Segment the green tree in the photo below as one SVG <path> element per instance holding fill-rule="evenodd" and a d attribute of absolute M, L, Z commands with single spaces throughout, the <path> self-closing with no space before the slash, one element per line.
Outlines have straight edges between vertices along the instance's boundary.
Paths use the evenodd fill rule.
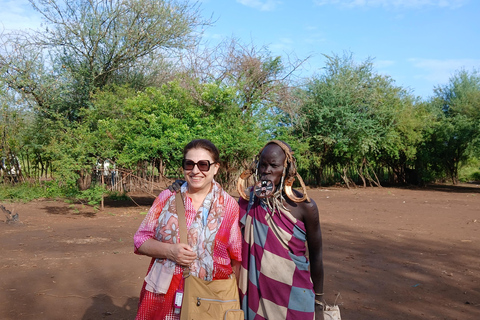
<path fill-rule="evenodd" d="M 365 187 L 367 182 L 380 185 L 379 179 L 376 175 L 375 167 L 382 163 L 395 167 L 400 165 L 399 160 L 405 161 L 414 158 L 415 152 L 414 148 L 418 135 L 405 139 L 418 129 L 420 123 L 415 117 L 414 98 L 403 89 L 396 86 L 391 78 L 376 74 L 373 69 L 373 62 L 369 59 L 357 65 L 351 55 L 345 54 L 341 56 L 328 56 L 324 74 L 312 80 L 306 91 L 298 128 L 308 143 L 311 160 L 310 171 L 314 173 L 318 185 L 321 181 L 324 167 L 336 168 L 347 186 L 354 183 L 353 175 L 358 175 Z"/>
<path fill-rule="evenodd" d="M 2 35 L 4 50 L 1 56 L 1 66 L 10 86 L 21 94 L 32 96 L 38 107 L 55 112 L 62 112 L 69 121 L 78 120 L 80 108 L 89 107 L 90 96 L 95 90 L 121 78 L 129 72 L 143 70 L 141 66 L 150 66 L 150 70 L 154 70 L 154 63 L 161 61 L 160 57 L 166 57 L 169 51 L 182 49 L 194 43 L 198 35 L 196 28 L 209 23 L 200 18 L 199 6 L 186 1 L 165 0 L 161 1 L 135 0 L 122 1 L 110 0 L 106 1 L 92 0 L 81 1 L 67 0 L 30 0 L 31 4 L 44 17 L 44 29 L 32 32 L 13 32 Z M 54 86 L 48 90 L 51 81 L 57 82 L 60 78 L 65 92 L 60 100 Z M 54 99 L 62 103 L 62 107 L 55 107 Z"/>
<path fill-rule="evenodd" d="M 236 103 L 236 93 L 235 89 L 211 83 L 191 85 L 186 88 L 177 82 L 171 82 L 159 88 L 149 88 L 144 92 L 138 92 L 132 96 L 130 88 L 116 87 L 95 94 L 94 107 L 89 110 L 85 118 L 91 122 L 90 127 L 97 127 L 96 149 L 102 157 L 114 159 L 121 166 L 132 169 L 146 166 L 141 163 L 154 163 L 162 176 L 179 176 L 183 146 L 194 138 L 206 138 L 214 142 L 221 151 L 222 169 L 218 177 L 228 185 L 232 186 L 239 170 L 245 163 L 246 159 L 250 159 L 259 146 L 260 127 L 253 118 L 244 118 L 241 110 Z M 197 95 L 202 96 L 201 105 L 190 93 L 191 87 L 196 87 Z M 109 115 L 105 110 L 112 110 Z"/>
<path fill-rule="evenodd" d="M 22 139 L 23 134 L 22 129 L 27 120 L 24 110 L 17 105 L 17 108 L 11 106 L 16 104 L 16 97 L 9 92 L 3 92 L 0 96 L 0 182 L 16 182 L 23 179 L 22 170 L 23 168 L 21 163 Z"/>
<path fill-rule="evenodd" d="M 431 167 L 442 168 L 455 185 L 458 181 L 458 173 L 459 167 L 471 157 L 479 158 L 480 136 L 480 76 L 476 70 L 469 72 L 465 70 L 459 70 L 450 79 L 448 84 L 434 88 L 435 95 L 431 102 L 432 106 L 438 113 L 439 120 L 434 130 L 432 130 L 427 138 L 426 149 L 430 151 L 425 153 L 425 158 L 429 159 Z"/>
<path fill-rule="evenodd" d="M 283 126 L 292 124 L 292 118 L 297 114 L 299 102 L 298 96 L 293 93 L 298 85 L 295 75 L 296 71 L 300 69 L 305 60 L 295 59 L 290 56 L 288 60 L 279 56 L 274 56 L 264 47 L 257 47 L 252 44 L 245 44 L 236 39 L 227 39 L 214 48 L 207 48 L 201 51 L 197 47 L 182 58 L 184 69 L 181 76 L 184 86 L 199 81 L 203 83 L 214 83 L 223 87 L 234 88 L 236 98 L 235 102 L 242 111 L 244 120 L 254 118 L 259 122 L 264 122 L 264 127 L 270 138 L 276 134 L 271 131 Z M 201 104 L 210 103 L 202 100 L 195 87 L 190 88 L 192 96 Z"/>
<path fill-rule="evenodd" d="M 93 159 L 98 157 L 96 137 L 98 124 L 83 119 L 92 106 L 92 98 L 95 92 L 110 84 L 125 83 L 134 88 L 143 88 L 150 82 L 170 78 L 170 71 L 165 72 L 165 77 L 159 74 L 178 51 L 195 44 L 199 36 L 197 28 L 210 22 L 201 18 L 198 4 L 180 0 L 151 1 L 145 0 L 109 1 L 89 0 L 84 1 L 64 0 L 30 0 L 31 4 L 44 18 L 43 29 L 34 31 L 11 31 L 0 34 L 0 70 L 3 88 L 13 91 L 23 100 L 37 118 L 21 132 L 28 133 L 29 138 L 24 140 L 29 164 L 41 167 L 37 174 L 43 175 L 49 167 L 64 171 L 59 175 L 68 180 L 63 183 L 68 184 L 93 165 Z M 107 109 L 96 116 L 110 113 Z M 67 169 L 73 171 L 67 174 Z"/>

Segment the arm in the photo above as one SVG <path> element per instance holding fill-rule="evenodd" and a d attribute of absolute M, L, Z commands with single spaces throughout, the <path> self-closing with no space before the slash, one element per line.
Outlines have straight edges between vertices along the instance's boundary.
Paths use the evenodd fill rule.
<path fill-rule="evenodd" d="M 187 266 L 191 264 L 195 260 L 196 256 L 189 245 L 181 243 L 176 243 L 174 244 L 161 242 L 155 239 L 151 238 L 145 241 L 138 249 L 138 253 L 149 256 L 154 258 L 169 259 L 175 262 L 180 265 Z"/>
<path fill-rule="evenodd" d="M 305 207 L 304 214 L 304 220 L 307 236 L 307 241 L 310 263 L 311 263 L 310 267 L 311 275 L 315 293 L 323 294 L 324 276 L 322 249 L 322 237 L 318 209 L 316 204 L 313 200 L 309 203 L 304 202 Z M 316 305 L 315 314 L 316 319 L 323 319 L 322 306 Z M 315 296 L 315 299 L 323 303 L 324 303 L 323 295 Z"/>
<path fill-rule="evenodd" d="M 167 258 L 181 265 L 188 265 L 195 259 L 196 255 L 187 244 L 164 243 L 155 239 L 155 231 L 157 227 L 159 216 L 166 202 L 171 197 L 172 192 L 168 190 L 165 190 L 158 196 L 134 236 L 135 253 L 149 256 L 155 258 Z"/>
<path fill-rule="evenodd" d="M 240 228 L 239 217 L 239 206 L 237 202 L 231 196 L 227 196 L 225 200 L 226 205 L 228 212 L 228 220 L 230 227 L 228 233 L 228 252 L 231 262 L 232 269 L 238 279 L 242 257 L 242 236 Z"/>

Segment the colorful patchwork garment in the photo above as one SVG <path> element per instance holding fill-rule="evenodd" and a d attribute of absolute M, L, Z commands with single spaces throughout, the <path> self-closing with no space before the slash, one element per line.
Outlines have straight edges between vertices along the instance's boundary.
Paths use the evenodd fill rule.
<path fill-rule="evenodd" d="M 239 278 L 240 296 L 246 320 L 271 319 L 275 320 L 292 319 L 300 319 L 305 320 L 314 318 L 314 302 L 315 296 L 309 270 L 309 262 L 306 256 L 306 231 L 303 222 L 298 220 L 289 212 L 281 208 L 271 212 L 264 199 L 255 198 L 252 192 L 249 202 L 241 198 L 239 202 L 240 208 L 240 219 L 242 230 L 244 236 L 242 248 L 242 265 Z"/>

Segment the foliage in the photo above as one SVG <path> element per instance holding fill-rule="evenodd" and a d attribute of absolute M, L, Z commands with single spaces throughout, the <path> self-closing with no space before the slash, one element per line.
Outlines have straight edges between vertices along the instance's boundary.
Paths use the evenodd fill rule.
<path fill-rule="evenodd" d="M 18 154 L 21 149 L 20 140 L 15 138 L 20 134 L 24 121 L 22 113 L 9 107 L 8 103 L 3 102 L 0 107 L 0 166 L 1 178 L 5 178 L 13 172 L 18 172 L 20 168 L 18 161 Z"/>
<path fill-rule="evenodd" d="M 83 176 L 87 172 L 92 172 L 97 159 L 96 155 L 95 144 L 96 138 L 95 133 L 90 131 L 89 128 L 79 124 L 77 125 L 64 128 L 62 135 L 57 135 L 52 137 L 46 149 L 47 154 L 52 158 L 52 165 L 57 175 L 58 181 L 66 186 L 77 186 L 77 180 Z"/>
<path fill-rule="evenodd" d="M 30 116 L 36 116 L 19 134 L 8 130 L 16 128 L 11 126 L 5 131 L 16 138 L 10 141 L 16 144 L 11 153 L 20 155 L 32 169 L 27 175 L 46 176 L 49 168 L 63 186 L 71 186 L 80 180 L 82 188 L 88 185 L 88 176 L 98 156 L 97 125 L 95 121 L 84 122 L 83 117 L 92 106 L 93 93 L 111 83 L 127 82 L 130 87 L 141 87 L 159 77 L 159 70 L 165 69 L 167 57 L 172 57 L 174 51 L 186 48 L 195 43 L 198 36 L 196 28 L 210 23 L 201 18 L 198 5 L 182 0 L 149 1 L 145 0 L 114 1 L 30 0 L 31 4 L 44 18 L 43 30 L 3 32 L 0 36 L 0 71 L 1 77 L 0 90 L 4 90 L 23 104 L 30 107 Z M 6 144 L 9 140 L 5 135 L 2 150 L 6 152 Z"/>
<path fill-rule="evenodd" d="M 92 205 L 94 206 L 99 204 L 101 202 L 102 198 L 106 192 L 104 187 L 100 185 L 96 185 L 93 187 L 91 187 L 85 190 L 80 191 L 79 193 L 75 195 L 75 198 L 87 201 L 87 204 Z"/>
<path fill-rule="evenodd" d="M 242 112 L 235 102 L 235 91 L 215 84 L 197 85 L 198 95 L 202 97 L 202 106 L 192 99 L 188 89 L 181 87 L 178 82 L 172 82 L 159 89 L 149 88 L 144 92 L 138 92 L 132 96 L 127 88 L 112 87 L 110 91 L 99 92 L 95 97 L 94 109 L 90 109 L 86 118 L 92 126 L 98 126 L 97 141 L 102 141 L 95 147 L 100 156 L 114 159 L 118 165 L 128 168 L 135 168 L 139 162 L 157 159 L 164 169 L 158 171 L 165 176 L 178 176 L 178 169 L 181 165 L 183 147 L 194 138 L 206 138 L 215 143 L 221 152 L 222 166 L 225 179 L 229 179 L 231 170 L 238 168 L 239 161 L 251 157 L 258 146 L 257 138 L 260 134 L 259 128 L 251 118 L 242 116 Z M 105 110 L 112 110 L 112 115 L 104 114 Z M 109 109 L 113 104 L 116 109 Z"/>
<path fill-rule="evenodd" d="M 73 119 L 74 114 L 79 102 L 74 98 L 79 97 L 79 92 L 72 92 L 71 82 L 71 78 L 66 69 L 59 63 L 48 59 L 48 53 L 44 52 L 43 48 L 33 41 L 30 34 L 23 32 L 21 33 L 4 33 L 0 35 L 0 43 L 3 47 L 0 53 L 0 70 L 2 86 L 11 92 L 19 102 L 30 107 L 34 113 L 40 117 L 45 117 L 62 121 L 68 121 Z"/>
<path fill-rule="evenodd" d="M 37 184 L 23 183 L 18 184 L 14 185 L 7 184 L 3 184 L 0 190 L 0 200 L 3 201 L 9 200 L 18 201 L 22 201 L 27 202 L 36 199 L 45 197 L 45 187 L 41 186 Z"/>
<path fill-rule="evenodd" d="M 29 99 L 43 116 L 56 118 L 60 116 L 67 122 L 79 120 L 79 110 L 90 105 L 91 94 L 97 89 L 116 81 L 138 81 L 150 74 L 155 75 L 158 70 L 154 65 L 165 60 L 167 50 L 178 50 L 188 47 L 196 41 L 197 36 L 196 29 L 209 23 L 201 18 L 198 6 L 187 1 L 179 0 L 151 1 L 145 0 L 109 1 L 39 0 L 29 0 L 32 5 L 44 18 L 44 28 L 36 31 L 3 33 L 0 38 L 0 43 L 5 47 L 0 57 L 0 72 L 10 88 Z"/>
<path fill-rule="evenodd" d="M 459 181 L 466 182 L 480 182 L 480 159 L 476 158 L 472 158 L 459 169 Z"/>
<path fill-rule="evenodd" d="M 124 200 L 128 200 L 130 199 L 124 192 L 114 191 L 112 192 L 108 192 L 108 194 L 106 196 L 108 199 L 116 201 Z"/>
<path fill-rule="evenodd" d="M 426 157 L 430 166 L 435 167 L 437 172 L 445 174 L 455 184 L 458 180 L 458 175 L 459 167 L 471 157 L 480 157 L 480 76 L 475 70 L 471 73 L 461 70 L 451 77 L 449 83 L 435 88 L 435 96 L 430 103 L 436 111 L 438 115 L 438 122 L 426 138 L 425 151 Z"/>
<path fill-rule="evenodd" d="M 371 59 L 356 63 L 352 54 L 326 56 L 324 72 L 306 83 L 293 77 L 305 60 L 282 58 L 252 44 L 246 45 L 235 39 L 227 40 L 215 48 L 200 46 L 198 28 L 210 22 L 201 18 L 198 4 L 183 0 L 133 0 L 119 1 L 29 0 L 46 20 L 42 30 L 32 31 L 5 32 L 0 35 L 0 153 L 4 164 L 1 183 L 19 183 L 25 177 L 37 182 L 31 188 L 41 188 L 43 197 L 66 197 L 96 204 L 106 191 L 97 185 L 93 174 L 98 162 L 106 159 L 140 177 L 175 178 L 179 176 L 183 147 L 194 138 L 207 138 L 214 142 L 221 152 L 221 167 L 217 179 L 228 189 L 233 189 L 238 175 L 267 141 L 273 139 L 283 140 L 292 145 L 300 173 L 314 184 L 342 182 L 348 186 L 359 184 L 379 185 L 386 171 L 394 182 L 420 183 L 448 178 L 455 182 L 475 175 L 475 170 L 461 172 L 463 166 L 471 166 L 471 160 L 480 158 L 480 78 L 477 72 L 458 71 L 446 85 L 436 87 L 432 101 L 421 101 L 387 76 L 376 73 Z M 20 183 L 15 191 L 5 188 L 11 198 L 23 194 L 24 183 Z M 5 174 L 13 169 L 19 174 Z"/>
<path fill-rule="evenodd" d="M 85 201 L 90 205 L 97 205 L 100 203 L 102 196 L 106 192 L 102 186 L 96 186 L 84 191 L 80 191 L 74 186 L 60 186 L 57 181 L 50 180 L 52 181 L 46 181 L 42 183 L 21 183 L 14 185 L 3 185 L 0 189 L 0 200 L 5 201 L 5 200 L 22 201 L 26 202 L 41 198 L 56 199 L 60 198 L 73 200 L 74 201 Z"/>
<path fill-rule="evenodd" d="M 355 64 L 352 55 L 326 56 L 327 64 L 324 74 L 312 80 L 307 87 L 297 130 L 309 145 L 310 170 L 316 173 L 317 184 L 321 181 L 322 169 L 328 166 L 337 168 L 341 173 L 346 184 L 353 182 L 348 172 L 356 172 L 363 180 L 367 179 L 371 183 L 379 184 L 378 179 L 374 177 L 373 165 L 383 163 L 394 168 L 414 159 L 416 145 L 421 136 L 417 131 L 421 131 L 422 119 L 418 117 L 419 109 L 414 104 L 414 99 L 404 90 L 395 86 L 391 79 L 374 73 L 372 61 L 368 59 L 360 64 Z"/>
<path fill-rule="evenodd" d="M 275 136 L 278 130 L 285 131 L 282 127 L 291 126 L 294 118 L 297 114 L 299 103 L 298 95 L 294 94 L 300 81 L 296 81 L 295 72 L 299 70 L 305 61 L 291 57 L 285 58 L 278 56 L 273 56 L 267 48 L 243 43 L 236 38 L 223 40 L 216 48 L 206 48 L 201 52 L 197 48 L 187 51 L 187 57 L 182 59 L 184 63 L 184 73 L 181 73 L 180 78 L 186 77 L 188 79 L 182 82 L 182 86 L 188 88 L 189 78 L 202 83 L 213 83 L 225 88 L 229 88 L 235 92 L 235 103 L 242 111 L 242 118 L 254 118 L 263 129 L 264 135 L 259 139 L 268 140 Z M 202 100 L 195 87 L 190 89 L 190 93 L 199 104 L 210 103 Z"/>

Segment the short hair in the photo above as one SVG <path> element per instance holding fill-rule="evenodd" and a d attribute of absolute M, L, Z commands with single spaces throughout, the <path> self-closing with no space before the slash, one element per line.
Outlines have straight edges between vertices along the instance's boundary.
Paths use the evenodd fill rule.
<path fill-rule="evenodd" d="M 209 140 L 205 139 L 196 139 L 191 141 L 184 147 L 183 154 L 184 158 L 186 154 L 186 153 L 192 149 L 204 149 L 208 151 L 211 155 L 214 162 L 218 163 L 220 160 L 219 151 L 217 147 Z"/>
<path fill-rule="evenodd" d="M 285 145 L 291 154 L 293 154 L 293 151 L 290 145 L 286 142 L 282 140 L 270 140 L 265 146 L 265 147 L 269 145 L 274 144 L 279 146 L 284 150 L 282 151 L 286 152 L 286 149 L 279 144 L 281 144 Z"/>

